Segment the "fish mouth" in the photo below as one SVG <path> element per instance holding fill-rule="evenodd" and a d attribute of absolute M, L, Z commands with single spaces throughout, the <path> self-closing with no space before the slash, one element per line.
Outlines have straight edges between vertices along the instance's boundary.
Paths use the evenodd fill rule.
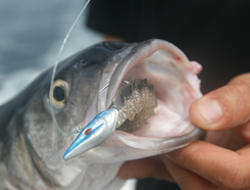
<path fill-rule="evenodd" d="M 123 57 L 119 62 L 113 61 L 109 63 L 114 70 L 110 69 L 109 64 L 105 70 L 104 68 L 104 76 L 100 85 L 96 104 L 97 112 L 100 112 L 106 109 L 112 104 L 112 100 L 121 88 L 126 84 L 124 81 L 132 81 L 135 79 L 147 79 L 150 84 L 154 86 L 154 91 L 158 104 L 154 111 L 155 115 L 149 118 L 146 125 L 137 129 L 130 133 L 125 130 L 121 131 L 117 130 L 114 133 L 122 138 L 131 139 L 135 138 L 143 140 L 156 139 L 164 139 L 181 138 L 175 146 L 189 142 L 190 140 L 198 138 L 203 132 L 192 124 L 189 117 L 189 109 L 191 104 L 198 98 L 202 96 L 199 87 L 200 82 L 197 75 L 202 69 L 201 65 L 188 59 L 182 51 L 170 43 L 162 40 L 153 39 L 132 46 L 126 49 L 121 53 Z M 103 90 L 104 86 L 108 84 L 107 88 Z"/>

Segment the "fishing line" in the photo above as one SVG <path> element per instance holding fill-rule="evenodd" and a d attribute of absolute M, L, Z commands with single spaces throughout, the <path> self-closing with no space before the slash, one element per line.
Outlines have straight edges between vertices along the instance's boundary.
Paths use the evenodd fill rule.
<path fill-rule="evenodd" d="M 52 102 L 53 90 L 53 85 L 55 77 L 56 70 L 59 63 L 60 57 L 62 52 L 69 37 L 71 33 L 77 22 L 87 6 L 89 4 L 90 0 L 87 0 L 87 1 L 84 5 L 77 17 L 74 21 L 66 35 L 61 46 L 60 45 L 60 49 L 57 55 L 57 59 L 56 60 L 53 68 L 51 80 L 50 85 L 49 97 L 50 105 L 50 110 L 51 114 L 54 124 L 59 131 L 64 135 L 72 135 L 76 133 L 78 133 L 78 131 L 76 129 L 74 132 L 70 133 L 63 132 L 59 126 L 57 122 L 54 114 Z"/>

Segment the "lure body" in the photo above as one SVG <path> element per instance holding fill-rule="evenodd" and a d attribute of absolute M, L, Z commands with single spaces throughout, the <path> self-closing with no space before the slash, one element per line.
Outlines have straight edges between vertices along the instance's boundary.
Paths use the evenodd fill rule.
<path fill-rule="evenodd" d="M 66 160 L 70 159 L 77 156 L 78 155 L 83 153 L 90 149 L 91 149 L 100 145 L 106 141 L 109 136 L 115 131 L 118 118 L 118 110 L 114 108 L 113 108 L 106 110 L 97 115 L 80 133 L 71 145 L 66 152 L 63 157 Z"/>

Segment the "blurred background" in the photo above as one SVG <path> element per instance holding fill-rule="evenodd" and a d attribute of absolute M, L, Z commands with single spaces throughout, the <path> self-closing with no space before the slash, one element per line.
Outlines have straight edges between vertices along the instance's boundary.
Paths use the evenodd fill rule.
<path fill-rule="evenodd" d="M 43 71 L 54 65 L 59 49 L 66 34 L 75 19 L 86 1 L 78 0 L 55 0 L 51 1 L 47 0 L 40 1 L 26 0 L 0 0 L 0 84 L 0 106 L 15 96 Z M 61 59 L 65 58 L 95 43 L 102 41 L 102 35 L 85 27 L 85 20 L 88 10 L 87 9 L 75 27 L 68 41 L 62 54 Z M 129 180 L 121 190 L 134 190 L 135 184 L 135 180 Z"/>

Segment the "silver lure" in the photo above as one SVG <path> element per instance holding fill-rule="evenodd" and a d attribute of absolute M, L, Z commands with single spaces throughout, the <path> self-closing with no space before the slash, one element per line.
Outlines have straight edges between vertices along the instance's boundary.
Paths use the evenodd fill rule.
<path fill-rule="evenodd" d="M 63 157 L 63 159 L 67 160 L 77 156 L 95 147 L 100 145 L 115 131 L 118 118 L 118 110 L 114 108 L 110 108 L 110 109 L 104 111 L 100 113 L 85 127 L 84 127 L 80 133 L 65 153 Z"/>

